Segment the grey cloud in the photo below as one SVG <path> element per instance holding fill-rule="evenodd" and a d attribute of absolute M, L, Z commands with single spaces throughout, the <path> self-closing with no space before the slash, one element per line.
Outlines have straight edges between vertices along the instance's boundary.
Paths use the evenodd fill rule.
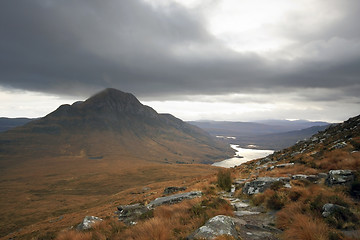
<path fill-rule="evenodd" d="M 313 52 L 319 50 L 321 55 L 324 51 L 315 46 L 302 51 L 302 56 L 293 61 L 281 60 L 271 62 L 255 54 L 244 54 L 233 52 L 225 47 L 206 31 L 201 15 L 175 4 L 160 8 L 154 8 L 139 0 L 77 1 L 36 0 L 28 1 L 0 1 L 0 85 L 14 88 L 34 90 L 66 95 L 78 95 L 87 96 L 106 87 L 115 87 L 148 99 L 160 99 L 182 95 L 211 94 L 258 92 L 295 91 L 294 89 L 308 89 L 313 87 L 327 89 L 338 89 L 341 94 L 347 89 L 358 88 L 360 72 L 360 53 L 356 53 L 351 47 L 349 51 L 354 53 L 352 57 L 338 58 L 339 54 L 329 55 L 329 60 L 303 56 L 309 51 Z M 359 30 L 351 31 L 349 24 L 355 29 L 359 16 L 358 5 L 351 1 L 346 2 L 356 4 L 347 8 L 350 13 L 348 18 L 339 22 L 337 26 L 316 35 L 318 40 L 331 34 L 348 38 L 359 43 Z M 349 95 L 358 96 L 358 91 L 345 91 Z M 305 39 L 310 42 L 315 39 Z M 346 26 L 349 30 L 341 27 Z"/>

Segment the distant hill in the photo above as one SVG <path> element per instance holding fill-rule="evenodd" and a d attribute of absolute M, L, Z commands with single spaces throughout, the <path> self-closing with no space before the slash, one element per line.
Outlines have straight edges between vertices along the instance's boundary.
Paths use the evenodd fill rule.
<path fill-rule="evenodd" d="M 288 131 L 299 130 L 312 127 L 315 126 L 322 126 L 329 125 L 329 123 L 328 122 L 318 121 L 298 120 L 278 120 L 274 119 L 276 120 L 262 120 L 256 121 L 254 122 L 273 126 L 279 126 L 283 128 L 284 129 L 288 129 Z"/>
<path fill-rule="evenodd" d="M 267 149 L 280 150 L 289 147 L 297 142 L 301 140 L 307 139 L 313 135 L 317 133 L 326 129 L 330 125 L 326 125 L 322 126 L 315 126 L 307 128 L 300 130 L 278 133 L 255 136 L 243 137 L 236 139 L 236 143 L 240 145 L 245 147 L 248 145 L 255 145 L 263 149 Z"/>
<path fill-rule="evenodd" d="M 0 132 L 3 132 L 16 127 L 21 126 L 35 119 L 25 118 L 11 118 L 1 117 L 0 120 Z"/>
<path fill-rule="evenodd" d="M 205 130 L 214 136 L 224 136 L 223 140 L 228 143 L 239 144 L 244 147 L 248 145 L 256 145 L 258 148 L 279 150 L 290 146 L 298 141 L 311 136 L 319 131 L 323 130 L 330 124 L 325 122 L 313 122 L 305 120 L 298 120 L 294 121 L 284 120 L 263 120 L 265 121 L 253 122 L 240 122 L 218 121 L 194 121 L 188 122 Z"/>
<path fill-rule="evenodd" d="M 0 153 L 4 156 L 17 155 L 23 158 L 68 156 L 74 156 L 92 159 L 100 159 L 125 155 L 158 162 L 175 163 L 210 163 L 233 154 L 230 148 L 216 140 L 203 130 L 197 127 L 184 122 L 169 114 L 159 114 L 150 107 L 141 104 L 135 96 L 129 93 L 125 93 L 115 89 L 107 89 L 82 102 L 77 102 L 71 105 L 66 104 L 61 106 L 53 112 L 42 118 L 0 134 Z"/>

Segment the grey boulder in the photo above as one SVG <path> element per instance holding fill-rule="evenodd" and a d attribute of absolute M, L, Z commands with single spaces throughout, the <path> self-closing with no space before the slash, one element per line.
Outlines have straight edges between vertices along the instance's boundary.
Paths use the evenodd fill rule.
<path fill-rule="evenodd" d="M 351 170 L 330 170 L 328 174 L 328 176 L 326 180 L 326 184 L 330 186 L 337 185 L 350 185 L 354 180 L 354 172 Z"/>
<path fill-rule="evenodd" d="M 290 178 L 280 177 L 281 178 L 267 177 L 260 177 L 250 182 L 245 183 L 244 187 L 243 188 L 243 193 L 249 195 L 251 195 L 264 192 L 265 190 L 269 188 L 276 182 L 282 182 L 285 186 L 289 184 Z"/>
<path fill-rule="evenodd" d="M 203 196 L 201 191 L 193 191 L 191 192 L 181 193 L 168 196 L 164 197 L 157 198 L 149 203 L 147 206 L 149 208 L 153 208 L 161 205 L 168 204 L 168 205 L 178 203 L 186 199 L 190 199 Z"/>
<path fill-rule="evenodd" d="M 236 239 L 238 239 L 238 235 L 236 229 L 235 219 L 231 217 L 222 215 L 218 215 L 208 220 L 203 226 L 199 228 L 187 238 L 188 240 L 201 239 L 205 239 L 210 240 L 222 235 L 229 235 L 235 238 Z"/>
<path fill-rule="evenodd" d="M 322 210 L 323 210 L 322 215 L 322 216 L 326 218 L 327 217 L 331 215 L 333 213 L 338 210 L 343 210 L 346 208 L 336 204 L 326 203 L 328 204 L 324 204 Z"/>
<path fill-rule="evenodd" d="M 83 219 L 82 223 L 79 224 L 76 229 L 82 231 L 82 230 L 86 230 L 91 229 L 94 225 L 95 224 L 99 222 L 104 221 L 102 219 L 94 216 L 87 216 Z"/>
<path fill-rule="evenodd" d="M 127 224 L 132 224 L 136 222 L 140 217 L 142 215 L 149 211 L 149 209 L 145 206 L 138 203 L 137 204 L 127 205 L 121 205 L 117 207 L 118 211 L 116 212 L 118 215 L 119 220 L 122 221 Z"/>

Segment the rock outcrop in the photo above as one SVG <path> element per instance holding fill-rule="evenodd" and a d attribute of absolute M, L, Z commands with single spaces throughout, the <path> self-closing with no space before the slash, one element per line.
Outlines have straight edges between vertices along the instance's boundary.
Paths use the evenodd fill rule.
<path fill-rule="evenodd" d="M 193 191 L 191 192 L 181 193 L 168 196 L 164 197 L 157 198 L 153 201 L 148 204 L 148 208 L 153 208 L 161 205 L 168 204 L 174 204 L 182 201 L 185 199 L 190 199 L 198 197 L 201 197 L 202 193 L 201 191 Z"/>
<path fill-rule="evenodd" d="M 94 225 L 95 224 L 99 222 L 104 221 L 102 219 L 94 216 L 87 216 L 83 219 L 82 223 L 79 224 L 76 229 L 82 231 L 82 230 L 86 230 L 91 229 Z"/>
<path fill-rule="evenodd" d="M 143 205 L 142 205 L 139 203 L 135 204 L 129 205 L 121 205 L 117 207 L 118 211 L 115 213 L 117 214 L 120 221 L 122 221 L 127 224 L 131 225 L 135 224 L 138 219 L 144 214 L 148 212 L 149 210 L 150 209 Z"/>
<path fill-rule="evenodd" d="M 236 229 L 235 219 L 231 217 L 222 215 L 218 215 L 208 220 L 203 226 L 198 229 L 192 234 L 187 238 L 188 240 L 201 239 L 214 239 L 219 236 L 224 235 L 229 235 L 236 239 L 238 239 L 238 235 Z"/>
<path fill-rule="evenodd" d="M 350 170 L 330 170 L 328 174 L 328 176 L 326 180 L 326 184 L 330 186 L 339 185 L 349 185 L 352 183 L 353 183 L 355 176 L 354 177 L 354 172 Z"/>
<path fill-rule="evenodd" d="M 323 210 L 322 215 L 323 217 L 327 217 L 334 213 L 335 211 L 339 211 L 340 209 L 340 211 L 345 209 L 345 207 L 335 204 L 327 203 L 328 204 L 324 204 L 322 210 Z"/>
<path fill-rule="evenodd" d="M 249 195 L 251 195 L 264 192 L 266 189 L 270 188 L 273 184 L 277 182 L 281 182 L 284 186 L 289 186 L 289 184 L 290 178 L 282 177 L 278 178 L 270 177 L 260 177 L 250 182 L 245 183 L 244 187 L 243 188 L 243 193 Z"/>

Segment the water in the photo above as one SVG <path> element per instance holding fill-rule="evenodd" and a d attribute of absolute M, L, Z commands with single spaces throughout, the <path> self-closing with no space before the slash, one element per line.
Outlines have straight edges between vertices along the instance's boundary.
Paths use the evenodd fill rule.
<path fill-rule="evenodd" d="M 232 148 L 236 150 L 235 156 L 233 158 L 227 159 L 213 164 L 211 165 L 216 166 L 228 168 L 240 165 L 243 163 L 256 159 L 264 157 L 273 153 L 275 151 L 271 150 L 267 150 L 249 149 L 239 147 L 239 145 L 230 145 Z"/>

